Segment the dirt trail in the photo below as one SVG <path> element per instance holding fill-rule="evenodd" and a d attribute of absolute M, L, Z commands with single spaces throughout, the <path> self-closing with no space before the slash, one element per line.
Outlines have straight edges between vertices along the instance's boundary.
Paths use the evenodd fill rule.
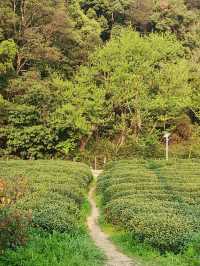
<path fill-rule="evenodd" d="M 98 247 L 102 250 L 103 250 L 107 258 L 107 262 L 106 265 L 109 266 L 139 266 L 139 264 L 134 263 L 130 258 L 123 254 L 119 251 L 117 249 L 114 245 L 109 239 L 107 235 L 103 232 L 101 230 L 98 224 L 99 212 L 99 211 L 93 198 L 94 193 L 95 191 L 95 187 L 92 187 L 89 193 L 89 201 L 91 205 L 92 209 L 91 215 L 92 216 L 88 217 L 87 223 L 90 231 L 90 234 L 93 239 Z M 100 171 L 93 171 L 93 175 L 96 177 L 102 172 Z"/>

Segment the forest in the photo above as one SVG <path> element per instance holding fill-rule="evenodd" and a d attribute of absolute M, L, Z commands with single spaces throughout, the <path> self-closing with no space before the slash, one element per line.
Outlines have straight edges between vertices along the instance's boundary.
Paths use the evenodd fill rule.
<path fill-rule="evenodd" d="M 63 158 L 91 162 L 95 155 L 101 158 L 123 158 L 129 156 L 160 158 L 164 156 L 164 146 L 163 133 L 168 130 L 171 134 L 170 141 L 170 155 L 182 158 L 200 157 L 200 9 L 200 2 L 196 0 L 58 0 L 0 0 L 0 157 L 5 158 L 38 159 Z"/>

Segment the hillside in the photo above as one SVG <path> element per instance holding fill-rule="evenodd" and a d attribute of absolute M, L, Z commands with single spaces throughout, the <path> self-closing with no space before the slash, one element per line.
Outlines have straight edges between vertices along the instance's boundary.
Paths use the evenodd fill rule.
<path fill-rule="evenodd" d="M 101 164 L 104 159 L 123 158 L 134 156 L 145 158 L 152 157 L 164 157 L 163 132 L 167 130 L 171 132 L 170 145 L 170 155 L 183 158 L 200 157 L 200 141 L 199 133 L 200 111 L 200 77 L 199 63 L 200 53 L 200 6 L 198 0 L 89 0 L 58 0 L 5 0 L 0 3 L 0 157 L 7 158 L 38 159 L 60 158 L 80 160 L 93 164 L 95 154 Z"/>

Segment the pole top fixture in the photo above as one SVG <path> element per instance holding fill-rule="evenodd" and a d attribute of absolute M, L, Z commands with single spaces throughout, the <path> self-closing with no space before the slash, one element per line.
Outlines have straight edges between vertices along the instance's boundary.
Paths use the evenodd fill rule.
<path fill-rule="evenodd" d="M 164 138 L 166 138 L 166 139 L 170 137 L 171 133 L 168 132 L 164 132 Z"/>

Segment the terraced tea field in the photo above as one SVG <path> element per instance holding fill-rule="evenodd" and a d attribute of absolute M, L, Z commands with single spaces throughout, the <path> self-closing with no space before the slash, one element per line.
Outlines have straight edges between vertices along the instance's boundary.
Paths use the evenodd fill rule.
<path fill-rule="evenodd" d="M 89 186 L 93 178 L 90 169 L 84 164 L 62 161 L 20 161 L 0 161 L 0 185 L 3 184 L 8 187 L 7 192 L 8 204 L 0 204 L 0 248 L 2 242 L 7 241 L 8 249 L 3 251 L 0 261 L 1 266 L 7 265 L 42 266 L 46 266 L 81 265 L 86 266 L 103 265 L 104 259 L 101 252 L 97 249 L 90 238 L 86 229 L 86 219 L 89 209 L 89 205 L 87 202 L 87 195 Z M 21 235 L 17 232 L 18 224 L 22 224 L 20 228 L 24 226 L 18 211 L 23 214 L 29 211 L 31 220 L 28 236 Z M 4 218 L 5 214 L 8 210 L 17 210 L 14 223 L 8 218 Z M 4 190 L 0 187 L 0 203 L 5 202 Z M 15 237 L 18 237 L 22 245 L 18 245 L 13 249 L 13 244 L 16 244 Z M 12 206 L 10 206 L 10 198 L 14 198 Z"/>
<path fill-rule="evenodd" d="M 163 161 L 151 162 L 130 161 L 111 162 L 99 179 L 97 188 L 99 193 L 102 197 L 102 204 L 106 220 L 110 223 L 124 229 L 132 234 L 137 241 L 149 244 L 162 252 L 171 251 L 177 254 L 183 250 L 200 232 L 200 165 L 198 161 L 180 161 L 167 163 Z"/>
<path fill-rule="evenodd" d="M 175 162 L 157 161 L 148 161 L 128 160 L 109 163 L 97 181 L 97 199 L 101 198 L 102 218 L 95 202 L 95 184 L 89 186 L 94 179 L 90 170 L 85 164 L 62 161 L 17 161 L 0 161 L 0 265 L 25 266 L 104 266 L 106 256 L 108 265 L 123 265 L 120 260 L 113 264 L 113 250 L 117 253 L 126 265 L 161 266 L 200 266 L 200 166 L 199 161 L 180 160 Z M 112 233 L 111 238 L 122 250 L 118 252 L 116 248 L 102 231 L 97 222 L 99 217 L 102 225 L 107 226 Z M 90 209 L 87 199 L 89 188 L 91 188 L 89 195 L 92 208 L 91 216 L 89 215 Z M 90 222 L 88 227 L 97 247 L 92 240 L 86 227 L 86 220 Z M 30 216 L 30 221 L 23 223 L 27 212 Z M 7 248 L 1 249 L 5 241 Z M 18 228 L 23 229 L 20 234 Z"/>

